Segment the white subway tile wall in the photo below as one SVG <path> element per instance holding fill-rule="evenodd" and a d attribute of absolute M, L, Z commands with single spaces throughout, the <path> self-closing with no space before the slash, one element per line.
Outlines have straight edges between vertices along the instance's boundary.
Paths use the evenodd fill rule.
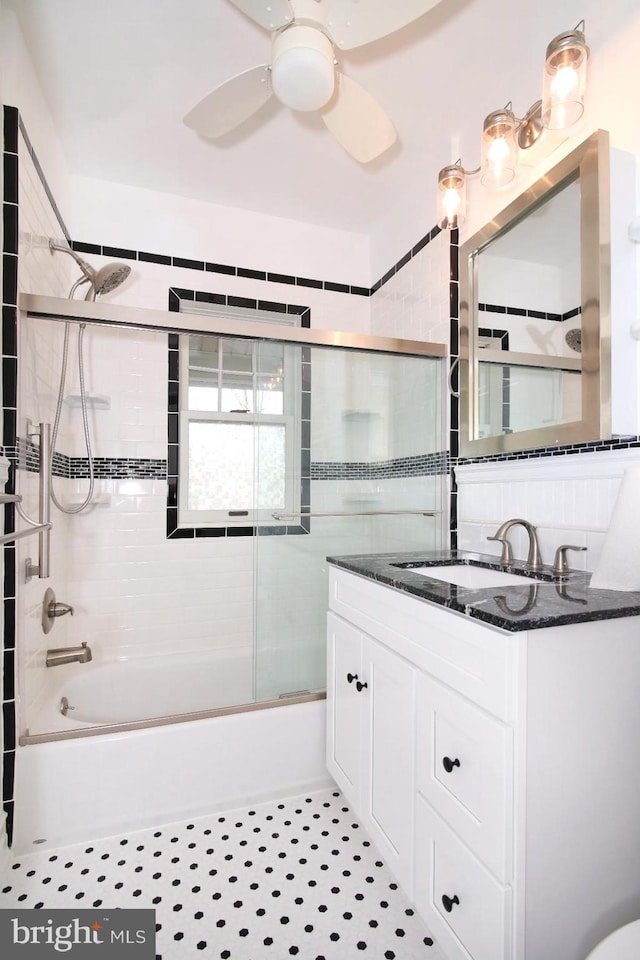
<path fill-rule="evenodd" d="M 444 343 L 449 343 L 449 255 L 450 239 L 448 233 L 442 231 L 390 278 L 371 298 L 371 331 L 373 335 L 387 336 Z"/>
<path fill-rule="evenodd" d="M 62 297 L 67 297 L 72 282 L 79 274 L 71 259 L 63 253 L 52 255 L 49 249 L 49 238 L 65 244 L 63 231 L 50 203 L 22 134 L 19 135 L 19 162 L 18 173 L 19 195 L 19 285 L 20 292 Z"/>

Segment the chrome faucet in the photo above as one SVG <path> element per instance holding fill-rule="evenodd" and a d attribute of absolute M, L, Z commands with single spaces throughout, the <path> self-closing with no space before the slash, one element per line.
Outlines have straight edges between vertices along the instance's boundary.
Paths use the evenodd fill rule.
<path fill-rule="evenodd" d="M 501 525 L 495 535 L 486 539 L 493 541 L 499 541 L 502 545 L 501 564 L 506 566 L 512 564 L 514 560 L 512 546 L 507 537 L 508 533 L 513 526 L 519 525 L 524 527 L 529 537 L 529 551 L 527 560 L 524 565 L 528 570 L 539 571 L 543 569 L 543 564 L 536 533 L 536 528 L 524 519 L 515 518 L 507 521 Z"/>
<path fill-rule="evenodd" d="M 46 655 L 46 666 L 49 667 L 75 662 L 85 663 L 92 661 L 92 652 L 86 641 L 79 646 L 48 649 Z"/>

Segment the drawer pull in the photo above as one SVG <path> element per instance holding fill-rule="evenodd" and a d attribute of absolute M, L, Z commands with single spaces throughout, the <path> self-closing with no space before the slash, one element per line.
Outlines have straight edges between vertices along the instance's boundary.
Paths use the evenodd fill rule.
<path fill-rule="evenodd" d="M 445 756 L 442 761 L 444 768 L 447 773 L 451 773 L 454 767 L 459 767 L 461 766 L 459 758 L 452 760 L 447 756 Z"/>
<path fill-rule="evenodd" d="M 454 904 L 459 904 L 460 902 L 458 896 L 456 895 L 452 898 L 446 895 L 442 895 L 442 901 L 445 911 L 449 913 L 451 912 Z"/>
<path fill-rule="evenodd" d="M 358 692 L 360 692 L 364 689 L 368 687 L 368 686 L 367 682 L 363 682 L 357 681 L 356 686 Z"/>
<path fill-rule="evenodd" d="M 349 673 L 347 675 L 347 681 L 350 685 L 354 680 L 357 680 L 357 675 L 356 675 Z"/>

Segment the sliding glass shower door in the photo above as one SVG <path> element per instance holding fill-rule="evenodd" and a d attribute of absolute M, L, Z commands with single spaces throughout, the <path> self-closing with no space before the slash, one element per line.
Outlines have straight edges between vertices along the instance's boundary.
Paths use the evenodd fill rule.
<path fill-rule="evenodd" d="M 282 444 L 276 456 L 268 418 L 257 415 L 257 502 L 271 517 L 258 528 L 255 543 L 255 699 L 265 701 L 325 689 L 325 618 L 328 599 L 328 556 L 439 548 L 443 544 L 444 464 L 442 432 L 441 363 L 432 358 L 329 347 L 287 346 L 281 356 L 281 366 L 274 366 L 273 343 L 258 346 L 259 367 L 263 370 L 265 389 L 277 394 L 289 412 L 288 429 L 282 428 Z M 273 508 L 274 476 L 287 465 L 279 504 Z M 425 516 L 422 511 L 438 511 L 437 516 Z"/>

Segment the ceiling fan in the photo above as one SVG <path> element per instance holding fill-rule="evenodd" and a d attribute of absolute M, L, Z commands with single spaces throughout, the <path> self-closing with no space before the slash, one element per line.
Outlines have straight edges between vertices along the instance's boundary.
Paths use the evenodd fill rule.
<path fill-rule="evenodd" d="M 358 162 L 367 163 L 387 150 L 397 138 L 393 124 L 376 100 L 361 86 L 338 69 L 334 50 L 361 46 L 394 32 L 434 7 L 441 0 L 230 0 L 234 5 L 272 34 L 272 63 L 253 67 L 219 85 L 194 107 L 184 118 L 185 124 L 203 137 L 214 139 L 225 135 L 253 115 L 273 96 L 295 111 L 318 111 L 325 124 L 344 149 Z"/>

